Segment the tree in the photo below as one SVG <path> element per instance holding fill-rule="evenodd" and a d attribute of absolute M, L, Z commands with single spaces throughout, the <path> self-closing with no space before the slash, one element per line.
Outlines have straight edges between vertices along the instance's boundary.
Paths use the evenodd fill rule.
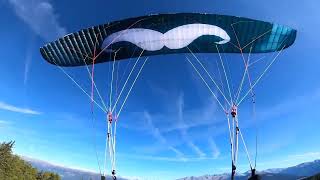
<path fill-rule="evenodd" d="M 35 168 L 33 168 L 30 164 L 26 162 L 16 155 L 13 155 L 12 152 L 15 142 L 11 141 L 7 143 L 5 142 L 0 144 L 0 179 L 21 180 L 21 179 L 32 180 L 60 180 L 60 179 L 59 175 L 51 172 L 46 172 L 40 171 L 40 172 Z"/>

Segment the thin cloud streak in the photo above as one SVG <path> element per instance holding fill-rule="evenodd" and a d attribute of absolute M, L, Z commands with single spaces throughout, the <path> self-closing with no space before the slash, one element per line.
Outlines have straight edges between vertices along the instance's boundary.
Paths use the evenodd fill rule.
<path fill-rule="evenodd" d="M 3 127 L 7 128 L 10 124 L 10 122 L 2 120 L 0 120 L 0 128 L 4 128 Z"/>
<path fill-rule="evenodd" d="M 183 139 L 187 144 L 199 157 L 200 158 L 204 158 L 206 155 L 202 150 L 191 141 L 187 134 L 187 128 L 181 128 L 180 131 L 181 135 Z M 187 127 L 184 124 L 184 118 L 183 114 L 184 114 L 183 110 L 184 106 L 183 94 L 181 93 L 177 101 L 178 115 L 178 120 L 179 124 L 183 127 Z"/>
<path fill-rule="evenodd" d="M 169 146 L 167 141 L 161 133 L 160 130 L 153 125 L 152 118 L 149 113 L 145 112 L 144 115 L 145 118 L 149 127 L 150 131 L 155 139 L 156 139 L 162 144 L 168 146 L 168 149 L 172 151 L 176 154 L 177 158 L 183 160 L 184 158 L 184 154 L 180 151 L 174 147 L 170 145 Z"/>
<path fill-rule="evenodd" d="M 27 52 L 25 64 L 24 75 L 24 85 L 28 84 L 27 83 L 29 73 L 32 56 L 32 53 L 31 52 Z"/>
<path fill-rule="evenodd" d="M 302 159 L 300 160 L 309 159 L 319 159 L 320 155 L 320 151 L 318 152 L 308 152 L 300 154 L 296 154 L 292 155 L 289 156 L 289 159 Z"/>
<path fill-rule="evenodd" d="M 14 112 L 26 114 L 37 115 L 43 114 L 41 112 L 37 111 L 27 108 L 23 108 L 11 105 L 4 102 L 0 102 L 0 109 L 3 110 Z"/>
<path fill-rule="evenodd" d="M 196 128 L 201 126 L 210 127 L 225 120 L 222 118 L 217 118 L 218 114 L 219 115 L 216 111 L 216 106 L 217 108 L 215 101 L 208 101 L 210 102 L 203 107 L 199 108 L 195 108 L 191 110 L 180 112 L 178 113 L 183 113 L 183 119 L 184 117 L 183 123 L 175 123 L 169 127 L 165 128 L 166 129 L 161 129 L 161 132 L 166 132 L 166 133 L 178 130 L 180 131 L 184 129 Z M 195 119 L 201 119 L 201 121 L 195 121 Z"/>
<path fill-rule="evenodd" d="M 47 41 L 51 41 L 61 36 L 66 34 L 66 29 L 60 25 L 58 21 L 57 16 L 53 7 L 49 0 L 31 0 L 33 1 L 25 0 L 8 0 L 8 2 L 13 8 L 17 16 L 29 26 L 34 32 L 36 34 Z"/>
<path fill-rule="evenodd" d="M 196 153 L 199 158 L 203 158 L 206 157 L 206 154 L 197 146 L 192 142 L 190 141 L 186 143 L 188 144 L 187 145 Z"/>
<path fill-rule="evenodd" d="M 189 110 L 185 110 L 182 108 L 183 100 L 181 95 L 180 100 L 172 98 L 171 97 L 170 102 L 166 103 L 171 105 L 169 106 L 175 111 L 170 111 L 163 113 L 150 115 L 148 112 L 147 114 L 152 117 L 152 122 L 156 122 L 166 123 L 166 125 L 153 129 L 153 123 L 151 129 L 149 124 L 147 121 L 145 112 L 141 112 L 131 113 L 129 117 L 144 117 L 145 121 L 135 122 L 134 126 L 127 123 L 121 127 L 128 129 L 141 132 L 149 132 L 153 131 L 154 135 L 162 135 L 157 139 L 162 139 L 163 134 L 176 133 L 180 134 L 180 138 L 176 139 L 174 138 L 170 138 L 170 142 L 165 142 L 174 147 L 185 146 L 198 156 L 199 158 L 212 157 L 210 152 L 203 151 L 194 141 L 208 143 L 208 137 L 218 135 L 225 132 L 225 119 L 218 118 L 215 113 L 216 111 L 216 104 L 211 101 L 203 107 L 198 107 L 194 109 Z M 139 152 L 156 153 L 162 151 L 168 150 L 168 146 L 158 143 L 153 143 L 155 144 L 142 147 L 141 146 L 134 148 Z M 204 131 L 203 134 L 195 134 L 195 130 L 200 128 L 208 128 L 211 130 Z M 182 122 L 179 119 L 179 113 L 180 115 L 180 119 L 183 118 Z M 174 153 L 178 154 L 177 152 Z"/>
<path fill-rule="evenodd" d="M 24 85 L 26 85 L 28 80 L 29 76 L 30 69 L 33 55 L 33 48 L 34 40 L 34 36 L 32 36 L 31 40 L 28 46 L 25 59 L 24 75 Z"/>
<path fill-rule="evenodd" d="M 145 155 L 120 154 L 118 155 L 127 158 L 129 158 L 141 160 L 145 160 L 160 161 L 177 162 L 183 162 L 181 163 L 190 162 L 196 162 L 206 160 L 213 160 L 217 158 L 209 157 L 186 157 L 182 158 L 170 157 L 163 156 Z"/>
<path fill-rule="evenodd" d="M 48 0 L 7 0 L 8 3 L 13 9 L 18 18 L 20 18 L 23 22 L 27 24 L 33 32 L 42 38 L 47 41 L 51 41 L 56 39 L 66 34 L 67 34 L 66 28 L 61 26 L 58 20 L 57 15 L 50 1 Z M 24 74 L 24 85 L 26 85 L 28 80 L 32 57 L 32 45 L 29 45 L 26 56 Z M 33 43 L 33 40 L 30 42 Z M 31 38 L 34 39 L 34 37 Z"/>
<path fill-rule="evenodd" d="M 210 147 L 212 151 L 212 156 L 215 160 L 216 159 L 220 156 L 220 151 L 217 146 L 215 142 L 212 138 L 209 138 L 208 141 Z"/>
<path fill-rule="evenodd" d="M 258 166 L 266 169 L 270 169 L 275 168 L 274 166 L 276 163 L 278 167 L 276 168 L 283 168 L 291 166 L 294 166 L 301 163 L 312 161 L 319 159 L 320 155 L 320 150 L 319 152 L 315 151 L 311 152 L 306 152 L 298 154 L 292 154 L 285 156 L 284 156 L 280 159 L 268 161 L 260 162 L 258 162 Z"/>
<path fill-rule="evenodd" d="M 0 124 L 8 124 L 9 122 L 2 120 L 0 120 Z"/>

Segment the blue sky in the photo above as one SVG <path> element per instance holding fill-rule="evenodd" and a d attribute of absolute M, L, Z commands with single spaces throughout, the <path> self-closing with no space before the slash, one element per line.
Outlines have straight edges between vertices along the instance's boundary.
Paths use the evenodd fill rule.
<path fill-rule="evenodd" d="M 287 25 L 299 30 L 296 43 L 281 54 L 278 60 L 255 89 L 256 99 L 256 122 L 251 115 L 252 105 L 249 99 L 245 100 L 240 109 L 240 125 L 247 141 L 249 151 L 254 155 L 254 142 L 257 125 L 259 141 L 258 169 L 277 167 L 284 167 L 315 159 L 320 157 L 317 128 L 320 124 L 316 113 L 320 98 L 320 87 L 318 80 L 320 74 L 318 56 L 320 35 L 316 30 L 320 28 L 319 13 L 319 2 L 312 0 L 298 3 L 287 0 L 279 2 L 274 0 L 264 1 L 252 1 L 244 0 L 228 2 L 208 0 L 193 1 L 187 0 L 182 2 L 177 0 L 149 1 L 89 1 L 9 0 L 0 0 L 0 21 L 2 25 L 0 31 L 0 81 L 0 141 L 16 140 L 15 153 L 70 167 L 99 171 L 94 146 L 96 142 L 100 162 L 103 158 L 105 130 L 105 115 L 95 108 L 96 123 L 92 123 L 89 100 L 58 68 L 47 63 L 40 56 L 39 47 L 60 36 L 94 25 L 130 17 L 158 13 L 181 12 L 205 12 L 241 16 Z M 170 179 L 193 175 L 200 175 L 229 172 L 230 160 L 227 125 L 226 119 L 209 92 L 183 55 L 150 57 L 121 114 L 117 135 L 117 164 L 118 174 L 127 177 L 138 177 L 148 179 Z M 106 101 L 108 96 L 111 64 L 96 65 L 96 83 Z M 229 74 L 236 88 L 241 74 L 241 57 L 226 55 L 226 59 L 230 68 Z M 65 69 L 89 92 L 91 83 L 85 68 Z M 197 55 L 217 79 L 217 55 Z M 255 68 L 250 71 L 253 77 L 257 77 L 272 55 L 268 55 L 265 61 L 259 62 Z M 244 171 L 249 169 L 243 149 L 240 148 L 239 170 Z M 123 61 L 118 64 L 120 76 L 129 72 L 124 68 L 132 66 L 132 61 Z M 258 55 L 252 58 L 262 57 Z"/>

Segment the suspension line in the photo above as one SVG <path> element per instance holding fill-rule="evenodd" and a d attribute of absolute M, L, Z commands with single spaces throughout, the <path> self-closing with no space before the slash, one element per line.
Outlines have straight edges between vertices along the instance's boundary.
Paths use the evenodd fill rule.
<path fill-rule="evenodd" d="M 222 58 L 218 47 L 216 44 L 217 53 L 218 52 L 221 63 L 221 64 L 223 68 L 224 73 L 227 84 L 228 89 L 231 103 L 233 103 L 233 100 L 231 92 L 228 78 L 226 72 Z"/>
<path fill-rule="evenodd" d="M 144 50 L 142 50 L 142 51 L 134 64 L 124 84 L 122 87 L 120 92 L 113 107 L 111 111 L 112 112 L 114 111 L 121 96 L 125 87 L 126 87 L 127 83 L 131 76 L 131 75 L 133 72 L 136 66 L 139 61 L 142 54 L 143 54 Z"/>
<path fill-rule="evenodd" d="M 243 143 L 246 153 L 247 157 L 250 167 L 251 171 L 253 168 L 251 160 L 250 155 L 247 148 L 244 138 L 240 129 L 239 127 L 239 133 Z"/>
<path fill-rule="evenodd" d="M 236 150 L 235 155 L 235 164 L 237 164 L 238 159 L 238 155 L 239 143 L 238 136 L 239 138 L 238 134 L 239 136 L 239 128 L 237 119 L 235 119 L 236 125 L 236 145 L 235 152 Z"/>
<path fill-rule="evenodd" d="M 147 61 L 149 57 L 147 57 L 143 63 L 140 69 L 139 70 L 139 71 L 132 84 L 129 90 L 129 91 L 126 96 L 123 103 L 122 104 L 119 111 L 118 112 L 118 117 L 120 117 L 120 115 L 125 104 L 127 100 L 127 99 L 129 96 L 132 90 L 132 89 L 136 82 L 141 72 L 145 65 L 145 64 Z"/>
<path fill-rule="evenodd" d="M 263 72 L 254 83 L 252 86 L 245 94 L 237 104 L 239 106 L 242 102 L 247 96 L 251 91 L 257 84 L 266 73 L 272 65 L 276 60 L 278 57 L 282 52 L 285 47 L 284 45 L 279 52 L 277 54 L 272 60 L 269 64 L 265 69 Z"/>
<path fill-rule="evenodd" d="M 233 162 L 233 141 L 232 134 L 231 130 L 230 123 L 229 113 L 227 111 L 226 115 L 228 123 L 229 136 L 230 142 L 231 154 L 232 164 Z"/>
<path fill-rule="evenodd" d="M 195 55 L 187 45 L 187 48 L 190 52 L 200 65 L 202 68 L 206 73 L 211 80 L 214 84 L 218 90 L 224 98 L 226 102 L 227 102 L 230 107 L 231 105 L 231 104 L 228 100 L 225 95 L 221 90 L 218 85 L 207 70 L 201 62 Z"/>
<path fill-rule="evenodd" d="M 186 58 L 192 66 L 202 80 L 205 84 L 206 86 L 209 90 L 213 96 L 220 106 L 225 113 L 226 111 L 224 107 L 219 100 L 208 84 L 205 80 L 201 74 L 194 65 L 188 57 L 186 55 Z"/>
<path fill-rule="evenodd" d="M 264 57 L 261 57 L 249 64 L 248 63 L 248 67 L 250 67 L 259 62 L 265 58 L 266 58 L 266 56 L 262 56 Z"/>
<path fill-rule="evenodd" d="M 117 53 L 121 48 L 119 48 L 115 53 L 113 60 L 112 67 L 111 79 L 110 86 L 109 102 L 109 108 L 113 107 L 112 106 L 112 100 L 113 86 L 114 76 L 115 62 L 116 57 Z"/>
<path fill-rule="evenodd" d="M 109 127 L 108 136 L 108 147 L 110 156 L 111 170 L 111 174 L 114 180 L 115 178 L 116 180 L 116 135 L 117 121 L 124 106 L 126 102 L 126 101 L 130 94 L 138 78 L 148 59 L 148 57 L 147 57 L 142 65 L 131 86 L 119 111 L 113 118 L 112 113 L 111 109 L 110 109 L 108 117 L 109 124 L 108 129 Z M 114 125 L 113 127 L 112 125 L 113 119 L 115 120 Z"/>
<path fill-rule="evenodd" d="M 116 136 L 117 126 L 117 122 L 118 118 L 116 114 L 115 116 L 114 130 L 113 139 L 113 151 L 114 155 L 113 153 L 114 158 L 113 159 L 113 164 L 115 170 L 116 168 Z"/>
<path fill-rule="evenodd" d="M 93 110 L 92 112 L 92 128 L 94 133 L 93 136 L 94 134 L 93 142 L 95 153 L 96 159 L 97 161 L 100 174 L 102 177 L 102 174 L 100 162 L 98 155 L 96 141 L 96 139 L 95 139 L 97 135 L 96 134 L 95 117 L 93 113 Z"/>
<path fill-rule="evenodd" d="M 102 104 L 106 111 L 107 111 L 107 106 L 106 108 L 105 102 L 104 102 L 99 90 L 98 89 L 94 80 L 93 76 L 90 72 L 90 71 L 86 62 L 86 58 L 89 56 L 86 56 L 85 59 L 82 59 L 84 62 L 89 76 L 92 81 L 92 85 L 94 85 L 95 90 L 96 90 L 101 102 L 102 102 Z M 91 93 L 91 100 L 93 100 L 93 93 Z M 91 108 L 93 108 L 92 106 Z M 93 89 L 92 90 L 93 92 Z"/>
<path fill-rule="evenodd" d="M 75 78 L 73 78 L 62 68 L 54 61 L 53 62 L 68 78 L 82 91 L 88 98 L 89 96 L 90 101 L 92 99 L 90 95 L 73 79 Z M 97 102 L 93 100 L 93 101 L 103 112 L 107 113 L 105 109 L 100 106 Z"/>
<path fill-rule="evenodd" d="M 236 98 L 235 102 L 237 102 L 241 93 L 242 88 L 246 74 L 248 74 L 248 66 L 249 68 L 248 64 L 250 59 L 250 56 L 252 48 L 250 48 L 250 50 L 248 58 L 248 62 L 246 64 L 244 57 L 242 50 L 242 49 L 240 50 L 243 60 L 245 69 L 242 77 L 241 82 L 238 89 L 236 96 Z M 250 88 L 251 86 L 251 79 L 250 81 Z"/>
<path fill-rule="evenodd" d="M 111 157 L 110 151 L 108 147 L 109 147 L 110 135 L 110 120 L 111 116 L 110 115 L 110 110 L 107 114 L 107 122 L 106 120 L 107 128 L 106 140 L 105 151 L 104 170 L 104 176 L 106 175 L 107 163 L 107 154 L 109 151 L 109 155 L 110 159 Z"/>

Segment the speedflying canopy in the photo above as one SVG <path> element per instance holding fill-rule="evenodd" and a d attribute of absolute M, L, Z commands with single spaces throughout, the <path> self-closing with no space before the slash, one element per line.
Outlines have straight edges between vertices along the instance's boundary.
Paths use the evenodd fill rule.
<path fill-rule="evenodd" d="M 195 53 L 218 53 L 217 45 L 224 53 L 262 53 L 278 51 L 288 47 L 294 43 L 296 36 L 296 30 L 285 26 L 246 18 L 231 16 L 211 14 L 189 13 L 179 13 L 177 14 L 163 14 L 146 16 L 126 19 L 88 28 L 65 36 L 40 48 L 41 54 L 49 63 L 61 66 L 80 66 L 88 64 L 107 62 L 114 59 L 118 60 L 143 56 L 147 56 L 177 53 L 190 53 L 189 49 Z"/>

